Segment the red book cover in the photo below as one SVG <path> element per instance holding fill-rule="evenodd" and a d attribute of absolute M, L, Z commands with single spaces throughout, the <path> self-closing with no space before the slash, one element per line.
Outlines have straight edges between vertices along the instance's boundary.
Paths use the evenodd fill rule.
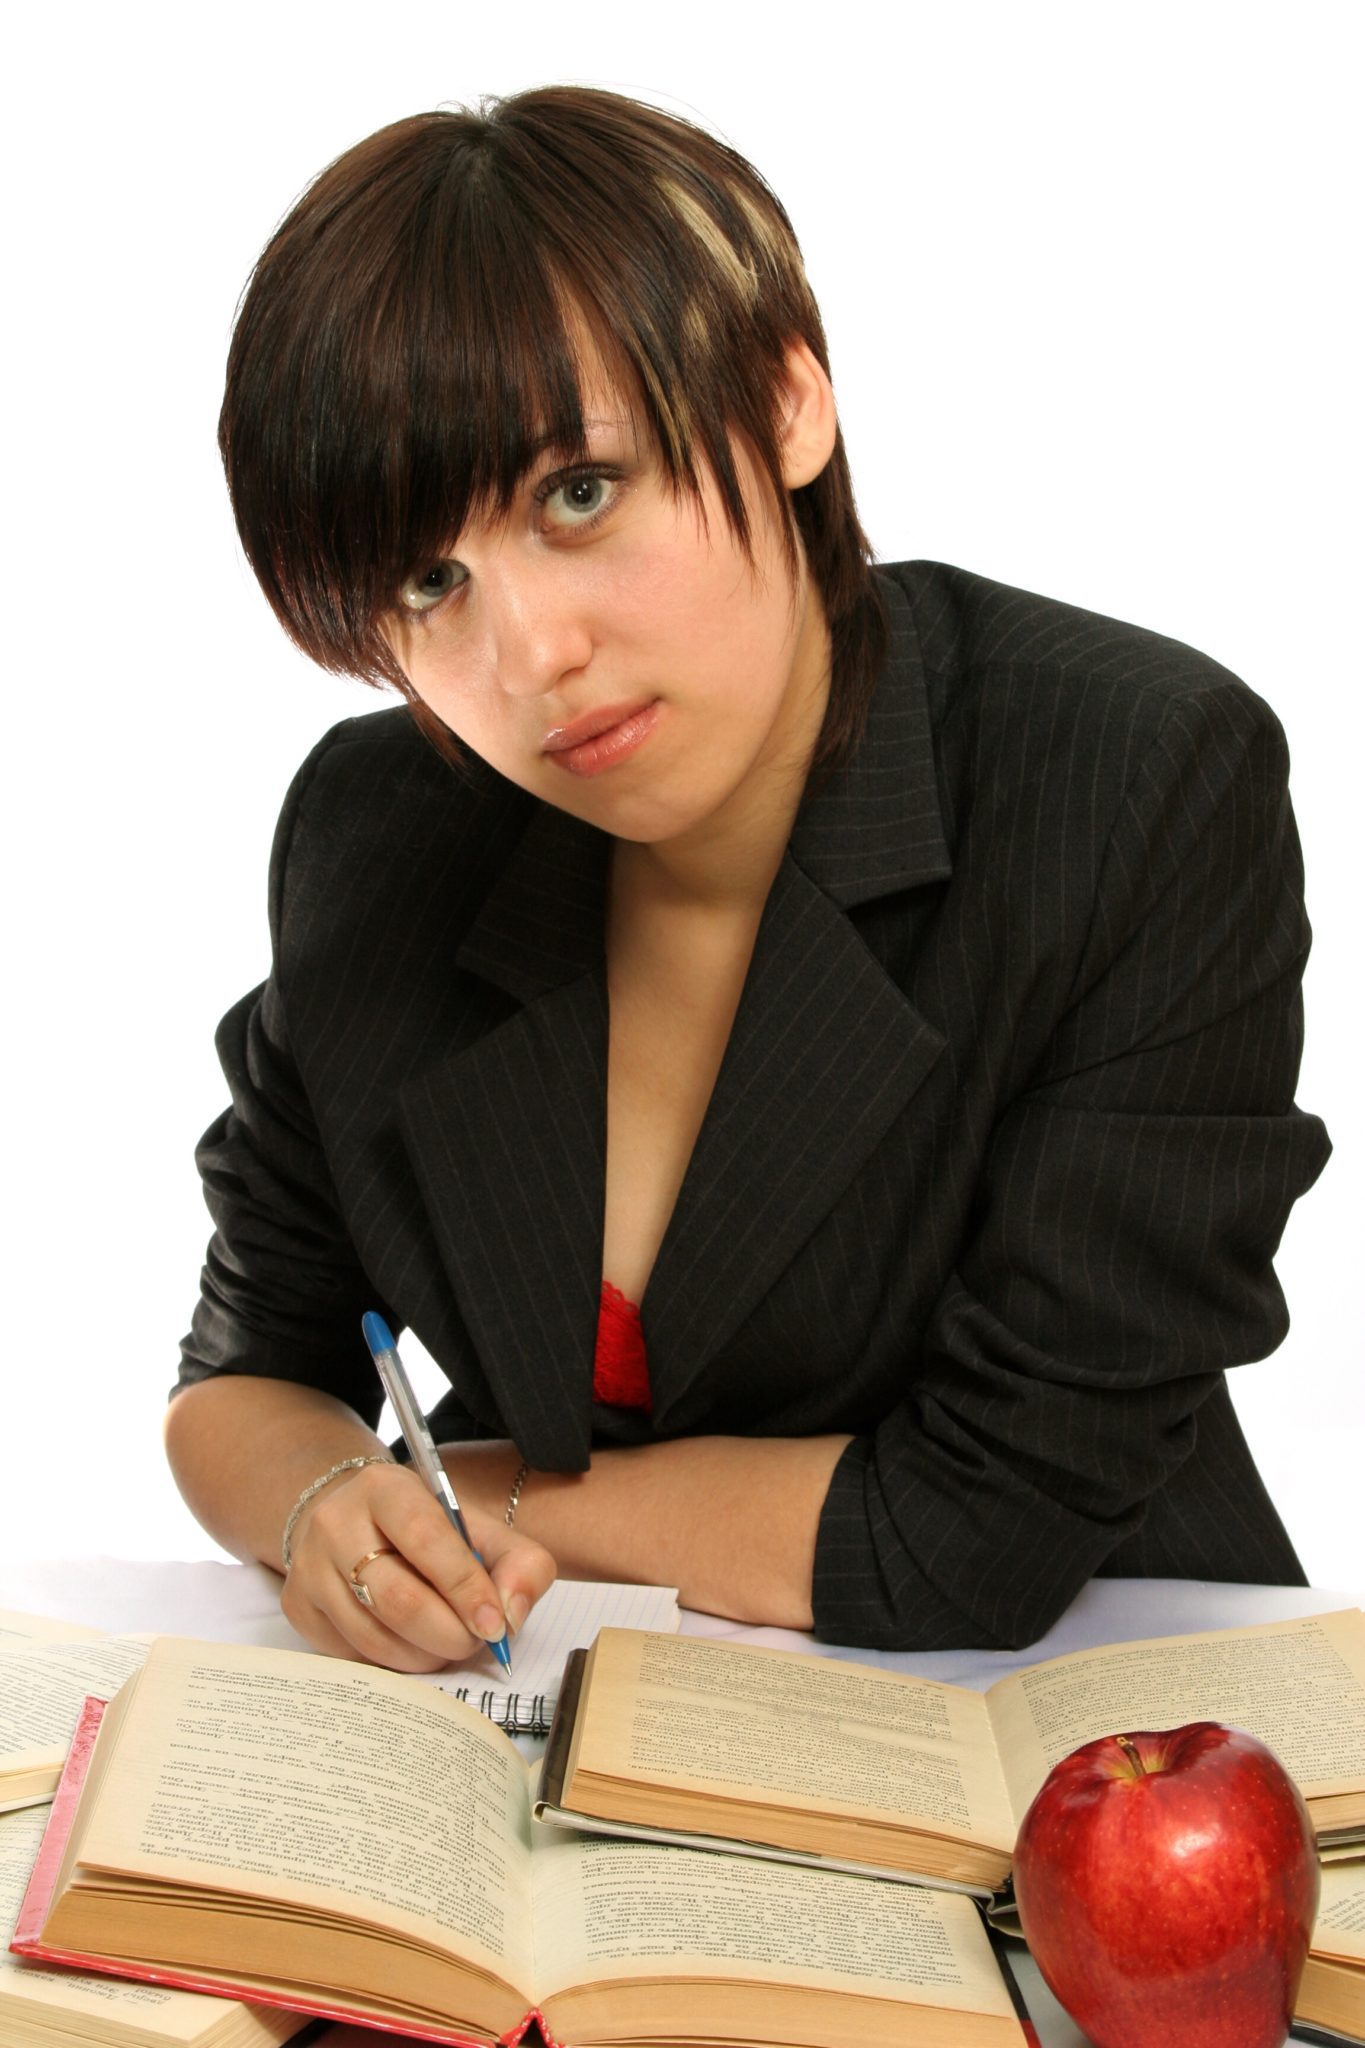
<path fill-rule="evenodd" d="M 107 1702 L 90 1696 L 84 1704 L 10 1944 L 11 1951 L 30 1958 L 258 2005 L 271 2005 L 320 2018 L 367 2027 L 386 2034 L 450 2044 L 450 2048 L 484 2048 L 483 2041 L 452 2028 L 408 2024 L 392 2018 L 375 2018 L 328 1999 L 303 1993 L 279 1994 L 253 1986 L 248 1989 L 187 1973 L 69 1951 L 43 1941 L 41 1932 L 52 1903 L 56 1880 Z M 501 2037 L 503 2048 L 516 2048 L 534 2023 L 551 2048 L 563 2048 L 552 2036 L 540 2011 L 533 2008 L 513 2030 Z"/>

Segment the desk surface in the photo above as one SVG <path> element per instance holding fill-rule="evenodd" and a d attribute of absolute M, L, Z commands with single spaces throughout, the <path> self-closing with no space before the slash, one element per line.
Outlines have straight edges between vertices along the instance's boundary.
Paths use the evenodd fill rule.
<path fill-rule="evenodd" d="M 1061 1654 L 1111 1642 L 1253 1624 L 1365 1604 L 1359 1591 L 1245 1586 L 1199 1582 L 1095 1579 L 1040 1642 L 1019 1651 L 874 1652 L 819 1643 L 809 1636 L 778 1629 L 756 1629 L 683 1610 L 682 1632 L 795 1649 L 882 1666 L 982 1690 L 1010 1671 Z M 279 1578 L 264 1567 L 215 1563 L 150 1563 L 98 1558 L 29 1562 L 7 1569 L 0 1587 L 0 1606 L 117 1632 L 157 1632 L 294 1649 L 308 1648 L 279 1611 Z M 1087 2048 L 1086 2040 L 1051 1998 L 1022 1946 L 1015 1946 L 1016 1970 L 1043 2048 Z M 393 2037 L 355 2028 L 334 2030 L 315 2048 L 379 2048 Z"/>
<path fill-rule="evenodd" d="M 812 1636 L 776 1628 L 754 1628 L 683 1609 L 682 1631 L 861 1662 L 983 1690 L 1009 1672 L 1049 1657 L 1110 1642 L 1241 1626 L 1365 1604 L 1365 1591 L 1249 1586 L 1190 1581 L 1094 1579 L 1043 1639 L 1019 1651 L 880 1652 L 817 1642 Z M 28 1561 L 6 1567 L 0 1582 L 0 1605 L 116 1632 L 160 1632 L 294 1649 L 307 1649 L 279 1608 L 280 1577 L 263 1566 L 201 1562 L 189 1564 L 98 1559 Z"/>

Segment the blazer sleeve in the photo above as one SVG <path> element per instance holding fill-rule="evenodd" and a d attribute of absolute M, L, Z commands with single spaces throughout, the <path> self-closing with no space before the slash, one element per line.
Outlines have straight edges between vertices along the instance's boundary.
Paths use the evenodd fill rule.
<path fill-rule="evenodd" d="M 349 726 L 350 721 L 326 734 L 294 778 L 277 826 L 271 860 L 270 896 L 273 966 L 270 977 L 227 1012 L 217 1031 L 216 1046 L 230 1092 L 230 1105 L 206 1131 L 195 1153 L 213 1226 L 190 1332 L 182 1342 L 180 1374 L 172 1393 L 222 1373 L 270 1377 L 316 1386 L 347 1402 L 373 1428 L 379 1420 L 383 1397 L 359 1328 L 362 1313 L 372 1307 L 398 1328 L 393 1308 L 377 1297 L 347 1232 L 306 1091 L 292 1055 L 278 963 L 291 849 L 301 808 L 318 762 Z"/>
<path fill-rule="evenodd" d="M 999 1116 L 983 1160 L 971 1228 L 907 1373 L 907 1396 L 874 1433 L 853 1440 L 836 1469 L 818 1530 L 813 1602 L 818 1635 L 885 1647 L 1020 1646 L 1043 1635 L 1194 1449 L 1200 1407 L 1230 1365 L 1263 1357 L 1281 1342 L 1289 1320 L 1271 1262 L 1293 1201 L 1315 1180 L 1331 1150 L 1322 1123 L 1293 1104 L 1301 1047 L 1301 976 L 1310 941 L 1283 735 L 1268 706 L 1234 680 L 1169 701 L 1114 821 L 1068 1004 L 1025 1088 Z"/>

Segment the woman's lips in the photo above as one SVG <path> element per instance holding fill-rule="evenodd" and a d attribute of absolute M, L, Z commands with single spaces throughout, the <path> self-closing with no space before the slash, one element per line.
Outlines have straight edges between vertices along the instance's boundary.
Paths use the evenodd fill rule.
<path fill-rule="evenodd" d="M 662 715 L 662 700 L 653 700 L 616 723 L 573 745 L 558 744 L 548 751 L 548 758 L 567 771 L 580 776 L 590 776 L 599 773 L 635 752 L 652 731 Z"/>
<path fill-rule="evenodd" d="M 552 729 L 541 744 L 544 752 L 560 752 L 599 736 L 647 708 L 653 699 L 636 699 L 599 707 L 580 716 L 564 726 Z"/>

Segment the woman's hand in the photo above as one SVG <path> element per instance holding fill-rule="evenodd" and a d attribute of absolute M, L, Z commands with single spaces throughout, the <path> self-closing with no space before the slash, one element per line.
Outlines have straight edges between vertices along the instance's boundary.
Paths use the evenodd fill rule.
<path fill-rule="evenodd" d="M 410 1672 L 427 1672 L 470 1659 L 505 1632 L 515 1635 L 530 1609 L 555 1580 L 556 1566 L 549 1552 L 457 1489 L 470 1535 L 485 1562 L 480 1565 L 452 1528 L 439 1504 L 411 1468 L 374 1463 L 336 1478 L 303 1508 L 291 1538 L 292 1561 L 280 1602 L 291 1624 L 319 1651 Z M 349 1573 L 371 1551 L 382 1551 L 362 1566 L 360 1574 L 373 1603 L 367 1607 L 355 1595 Z"/>

